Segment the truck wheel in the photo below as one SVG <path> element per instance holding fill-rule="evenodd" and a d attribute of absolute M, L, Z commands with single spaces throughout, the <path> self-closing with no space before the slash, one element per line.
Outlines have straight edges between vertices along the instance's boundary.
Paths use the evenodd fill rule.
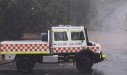
<path fill-rule="evenodd" d="M 33 68 L 35 64 L 32 60 L 31 58 L 27 57 L 19 57 L 18 59 L 17 57 L 16 66 L 18 71 L 23 73 L 27 73 L 32 72 Z"/>
<path fill-rule="evenodd" d="M 88 55 L 84 55 L 81 53 L 79 53 L 76 57 L 76 65 L 77 69 L 81 72 L 90 72 L 93 65 L 93 63 Z"/>

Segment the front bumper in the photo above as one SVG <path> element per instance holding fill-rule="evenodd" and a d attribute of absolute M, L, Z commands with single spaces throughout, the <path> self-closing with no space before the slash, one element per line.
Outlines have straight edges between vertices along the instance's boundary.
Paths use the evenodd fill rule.
<path fill-rule="evenodd" d="M 96 53 L 95 54 L 94 62 L 96 63 L 99 62 L 103 61 L 106 57 L 106 55 L 101 52 L 100 54 Z"/>

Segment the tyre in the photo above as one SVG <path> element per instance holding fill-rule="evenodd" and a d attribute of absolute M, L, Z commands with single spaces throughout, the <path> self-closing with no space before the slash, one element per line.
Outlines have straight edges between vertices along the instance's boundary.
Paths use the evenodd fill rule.
<path fill-rule="evenodd" d="M 90 57 L 88 55 L 84 55 L 84 53 L 79 53 L 76 57 L 76 66 L 79 71 L 84 73 L 85 72 L 90 72 L 93 65 L 93 62 L 92 62 Z"/>
<path fill-rule="evenodd" d="M 35 64 L 30 57 L 18 57 L 16 62 L 16 66 L 18 71 L 24 73 L 28 73 L 32 72 L 33 68 Z"/>

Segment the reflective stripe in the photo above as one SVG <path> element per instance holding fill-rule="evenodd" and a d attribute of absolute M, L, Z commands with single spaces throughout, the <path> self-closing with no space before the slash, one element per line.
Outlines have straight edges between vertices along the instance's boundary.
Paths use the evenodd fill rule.
<path fill-rule="evenodd" d="M 49 48 L 48 44 L 1 44 L 0 50 L 1 52 L 1 54 L 46 54 L 44 53 L 48 54 L 47 53 L 49 54 Z"/>
<path fill-rule="evenodd" d="M 48 52 L 1 52 L 1 54 L 51 54 Z"/>
<path fill-rule="evenodd" d="M 72 52 L 70 53 L 79 52 L 83 49 L 87 49 L 88 48 L 94 52 L 95 52 L 100 49 L 100 47 L 94 46 L 88 46 L 84 47 L 54 47 L 53 50 L 54 53 L 68 53 Z"/>

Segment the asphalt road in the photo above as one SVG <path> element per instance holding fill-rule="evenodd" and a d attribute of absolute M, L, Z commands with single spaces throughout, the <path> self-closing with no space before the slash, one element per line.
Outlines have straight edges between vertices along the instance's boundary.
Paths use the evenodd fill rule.
<path fill-rule="evenodd" d="M 93 40 L 101 44 L 102 44 L 103 53 L 107 54 L 107 58 L 103 61 L 99 63 L 93 65 L 95 66 L 92 67 L 92 71 L 84 74 L 79 72 L 78 71 L 75 66 L 71 63 L 57 64 L 36 64 L 35 69 L 34 67 L 34 72 L 29 74 L 24 74 L 27 75 L 127 75 L 127 32 L 97 32 L 93 31 L 95 32 L 89 32 L 91 40 Z M 0 75 L 25 75 L 16 71 L 15 63 L 10 63 L 12 64 L 0 65 Z"/>

